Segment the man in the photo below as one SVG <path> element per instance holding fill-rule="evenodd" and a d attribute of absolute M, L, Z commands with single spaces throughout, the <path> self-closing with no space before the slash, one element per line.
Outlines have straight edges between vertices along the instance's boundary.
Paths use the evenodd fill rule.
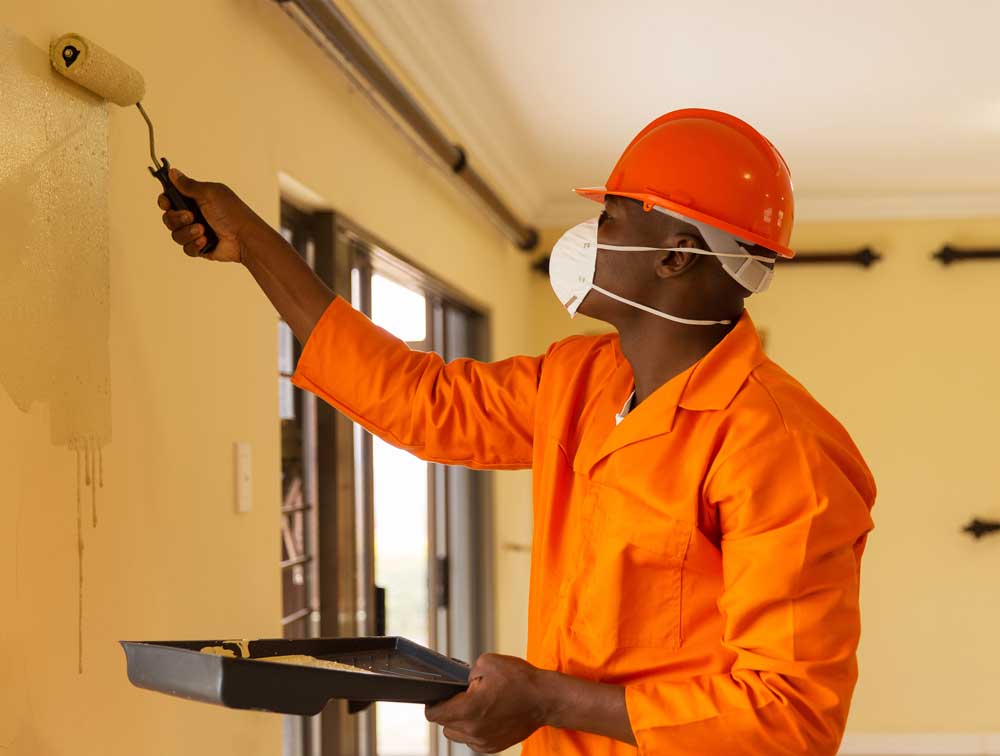
<path fill-rule="evenodd" d="M 791 256 L 792 192 L 787 166 L 772 144 L 743 121 L 714 110 L 682 110 L 655 119 L 628 146 L 604 187 L 579 192 L 605 205 L 599 219 L 572 228 L 554 248 L 549 271 L 554 291 L 572 315 L 578 311 L 613 324 L 618 335 L 570 338 L 554 344 L 541 358 L 516 357 L 489 364 L 414 352 L 332 295 L 285 242 L 225 187 L 174 176 L 181 191 L 195 198 L 222 241 L 210 258 L 244 263 L 305 346 L 294 380 L 386 440 L 431 461 L 494 469 L 533 468 L 535 513 L 527 661 L 489 654 L 474 663 L 469 691 L 426 710 L 448 737 L 481 752 L 495 752 L 525 740 L 524 754 L 670 754 L 835 754 L 842 736 L 857 672 L 859 570 L 876 487 L 848 434 L 802 387 L 765 356 L 743 299 L 768 287 L 776 256 Z M 203 229 L 187 213 L 166 211 L 163 220 L 192 257 L 204 246 Z"/>

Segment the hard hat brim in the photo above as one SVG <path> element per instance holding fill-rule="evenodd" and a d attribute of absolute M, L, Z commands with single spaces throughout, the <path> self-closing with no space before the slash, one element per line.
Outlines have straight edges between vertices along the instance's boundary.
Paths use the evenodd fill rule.
<path fill-rule="evenodd" d="M 608 191 L 605 186 L 599 187 L 587 187 L 573 189 L 579 196 L 603 204 L 608 194 L 634 199 L 649 205 L 657 205 L 700 222 L 706 223 L 733 235 L 739 239 L 767 248 L 783 258 L 790 259 L 795 256 L 795 251 L 766 238 L 680 204 L 676 203 L 654 194 L 614 191 Z"/>

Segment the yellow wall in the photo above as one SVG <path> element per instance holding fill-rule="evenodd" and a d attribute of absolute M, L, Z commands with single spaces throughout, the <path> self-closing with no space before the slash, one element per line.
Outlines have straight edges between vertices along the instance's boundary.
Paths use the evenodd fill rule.
<path fill-rule="evenodd" d="M 869 244 L 887 257 L 870 270 L 835 266 L 780 269 L 771 290 L 748 301 L 758 327 L 766 330 L 769 354 L 796 377 L 847 426 L 873 469 L 879 488 L 874 532 L 863 565 L 863 633 L 860 680 L 849 728 L 857 732 L 997 731 L 996 681 L 1000 679 L 998 578 L 1000 574 L 1000 537 L 975 542 L 959 530 L 975 515 L 1000 519 L 1000 467 L 996 462 L 1000 399 L 1000 355 L 995 324 L 1000 262 L 961 263 L 945 269 L 929 256 L 947 242 L 957 246 L 1000 246 L 1000 220 L 963 220 L 800 223 L 792 242 L 797 249 L 855 249 Z M 540 345 L 570 333 L 596 329 L 593 321 L 571 322 L 549 294 L 549 301 L 538 300 Z M 541 278 L 535 284 L 541 298 L 548 284 Z M 543 235 L 551 242 L 561 232 L 554 230 Z"/>
<path fill-rule="evenodd" d="M 266 637 L 280 634 L 276 316 L 244 270 L 188 260 L 169 242 L 154 204 L 158 188 L 147 172 L 146 128 L 136 111 L 111 108 L 110 340 L 112 440 L 103 450 L 104 487 L 99 493 L 100 526 L 85 527 L 84 674 L 76 673 L 76 462 L 74 453 L 51 443 L 45 405 L 22 414 L 0 390 L 0 514 L 4 523 L 0 618 L 0 753 L 20 756 L 137 754 L 279 754 L 280 717 L 199 705 L 134 689 L 128 684 L 118 640 L 199 637 Z M 492 315 L 494 352 L 504 355 L 524 349 L 530 322 L 528 261 L 411 150 L 271 0 L 180 0 L 170 4 L 59 0 L 3 4 L 0 22 L 44 51 L 51 36 L 72 30 L 88 35 L 145 73 L 148 91 L 145 103 L 156 125 L 159 150 L 196 178 L 224 179 L 272 223 L 278 219 L 279 171 L 292 175 L 327 202 L 482 303 Z M 234 514 L 232 444 L 239 439 L 253 443 L 253 512 Z M 503 540 L 509 512 L 529 511 L 527 474 L 497 476 L 497 528 Z M 500 647 L 515 650 L 523 641 L 500 632 Z M 520 605 L 524 598 L 500 586 L 500 599 Z"/>

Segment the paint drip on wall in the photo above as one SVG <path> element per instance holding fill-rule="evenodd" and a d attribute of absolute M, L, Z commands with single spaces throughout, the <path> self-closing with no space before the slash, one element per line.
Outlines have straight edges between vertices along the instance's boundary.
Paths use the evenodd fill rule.
<path fill-rule="evenodd" d="M 109 221 L 107 203 L 109 188 L 108 108 L 104 101 L 60 77 L 50 69 L 46 52 L 8 29 L 0 28 L 0 215 L 5 226 L 0 238 L 0 355 L 0 384 L 17 408 L 27 413 L 36 402 L 49 406 L 51 442 L 68 448 L 77 456 L 77 543 L 79 574 L 80 662 L 82 671 L 83 553 L 85 526 L 97 526 L 97 490 L 103 483 L 100 449 L 110 441 L 109 278 Z"/>

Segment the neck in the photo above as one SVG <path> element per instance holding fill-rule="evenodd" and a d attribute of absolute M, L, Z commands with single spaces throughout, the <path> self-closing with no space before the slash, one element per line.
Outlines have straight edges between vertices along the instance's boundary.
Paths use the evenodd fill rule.
<path fill-rule="evenodd" d="M 677 324 L 649 315 L 643 315 L 618 328 L 622 350 L 632 369 L 635 383 L 635 404 L 640 403 L 661 386 L 690 367 L 707 354 L 734 328 L 738 318 L 734 318 L 732 326 L 692 326 Z"/>

